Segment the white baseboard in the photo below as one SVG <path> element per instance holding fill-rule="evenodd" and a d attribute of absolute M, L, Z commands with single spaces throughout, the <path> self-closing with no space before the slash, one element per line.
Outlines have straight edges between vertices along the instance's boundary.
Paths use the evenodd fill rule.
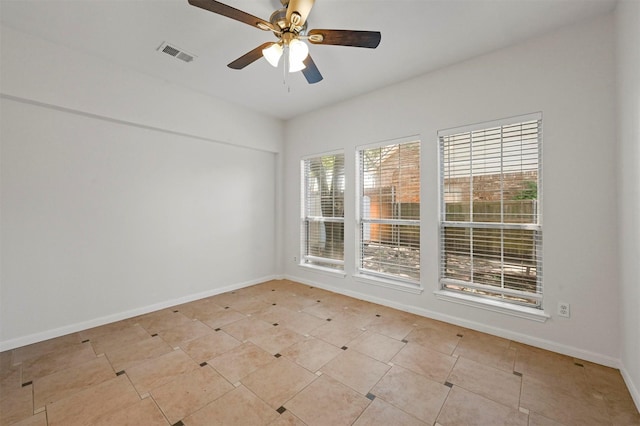
<path fill-rule="evenodd" d="M 174 306 L 205 298 L 272 280 L 275 279 L 282 279 L 275 275 L 272 275 L 253 280 L 237 283 L 190 295 L 130 310 L 85 321 L 16 338 L 0 342 L 0 351 L 4 351 L 50 339 L 99 326 L 141 315 Z"/>
<path fill-rule="evenodd" d="M 636 384 L 634 383 L 632 378 L 624 367 L 624 364 L 620 369 L 621 374 L 630 393 L 639 412 L 640 412 L 640 390 Z"/>
<path fill-rule="evenodd" d="M 619 359 L 567 345 L 492 326 L 432 311 L 425 309 L 371 296 L 366 294 L 331 286 L 324 283 L 298 277 L 287 275 L 287 279 L 363 300 L 433 319 L 457 325 L 466 328 L 482 332 L 551 351 L 574 357 L 580 359 L 614 368 L 621 369 L 622 365 Z"/>

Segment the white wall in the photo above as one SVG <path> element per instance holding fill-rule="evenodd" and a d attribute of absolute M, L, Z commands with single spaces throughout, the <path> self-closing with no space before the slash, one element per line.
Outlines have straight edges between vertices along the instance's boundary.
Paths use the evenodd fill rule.
<path fill-rule="evenodd" d="M 288 277 L 499 335 L 609 365 L 617 365 L 619 358 L 619 305 L 616 226 L 615 73 L 613 16 L 607 16 L 446 68 L 289 121 L 286 127 L 285 164 L 285 272 Z M 552 316 L 545 324 L 438 300 L 433 293 L 438 287 L 438 207 L 437 130 L 538 111 L 543 113 L 544 142 L 543 155 L 544 202 L 543 213 L 544 299 L 545 311 Z M 425 290 L 420 296 L 359 282 L 352 278 L 355 268 L 354 190 L 355 160 L 354 149 L 358 145 L 416 134 L 422 137 L 422 284 Z M 346 279 L 323 274 L 296 265 L 292 259 L 299 254 L 299 162 L 302 156 L 344 148 L 346 157 L 345 234 L 353 236 L 345 241 Z M 570 302 L 572 314 L 570 319 L 555 316 L 558 301 Z"/>
<path fill-rule="evenodd" d="M 619 238 L 621 305 L 621 356 L 625 378 L 638 407 L 640 407 L 640 283 L 638 262 L 640 258 L 640 2 L 630 0 L 619 2 L 616 10 L 618 81 L 619 193 Z"/>
<path fill-rule="evenodd" d="M 219 101 L 173 87 L 160 80 L 122 70 L 94 58 L 3 27 L 0 108 L 0 194 L 1 200 L 0 351 L 271 278 L 276 272 L 277 233 L 276 222 L 278 153 L 283 137 L 283 123 Z"/>
<path fill-rule="evenodd" d="M 267 117 L 239 106 L 231 104 L 119 66 L 90 55 L 61 46 L 5 26 L 0 26 L 0 39 L 2 55 L 0 89 L 2 94 L 138 124 L 163 129 L 216 141 L 274 152 L 281 151 L 283 135 L 283 121 Z"/>

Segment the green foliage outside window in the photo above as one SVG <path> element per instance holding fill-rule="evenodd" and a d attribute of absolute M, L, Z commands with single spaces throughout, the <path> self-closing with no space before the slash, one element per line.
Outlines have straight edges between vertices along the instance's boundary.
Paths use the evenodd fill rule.
<path fill-rule="evenodd" d="M 522 190 L 516 195 L 512 198 L 515 200 L 533 200 L 537 199 L 538 191 L 537 186 L 537 182 L 533 181 L 526 181 L 525 184 L 526 188 Z"/>

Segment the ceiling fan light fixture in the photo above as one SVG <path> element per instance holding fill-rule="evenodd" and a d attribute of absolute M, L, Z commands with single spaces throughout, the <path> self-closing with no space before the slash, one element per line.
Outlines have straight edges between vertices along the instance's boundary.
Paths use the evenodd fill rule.
<path fill-rule="evenodd" d="M 265 58 L 273 67 L 277 67 L 280 59 L 283 53 L 283 47 L 279 43 L 275 43 L 267 48 L 262 50 L 262 53 Z"/>
<path fill-rule="evenodd" d="M 302 63 L 307 57 L 309 53 L 309 49 L 307 44 L 300 40 L 296 38 L 289 42 L 289 59 L 291 64 L 298 63 Z"/>
<path fill-rule="evenodd" d="M 289 67 L 289 73 L 293 73 L 299 71 L 300 71 L 306 68 L 306 65 L 302 62 L 304 61 L 296 61 L 290 60 Z"/>

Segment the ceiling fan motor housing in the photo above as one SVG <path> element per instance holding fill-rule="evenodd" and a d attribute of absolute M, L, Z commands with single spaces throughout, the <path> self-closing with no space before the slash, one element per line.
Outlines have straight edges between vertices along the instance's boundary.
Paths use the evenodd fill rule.
<path fill-rule="evenodd" d="M 286 17 L 286 8 L 282 8 L 284 9 L 279 9 L 273 12 L 270 18 L 270 22 L 277 28 L 281 30 L 285 30 L 287 28 Z"/>
<path fill-rule="evenodd" d="M 296 26 L 295 24 L 287 22 L 287 9 L 285 8 L 274 11 L 270 18 L 270 22 L 277 28 L 278 28 L 283 32 L 291 32 L 297 34 L 304 34 L 307 28 L 307 21 L 301 26 Z"/>

